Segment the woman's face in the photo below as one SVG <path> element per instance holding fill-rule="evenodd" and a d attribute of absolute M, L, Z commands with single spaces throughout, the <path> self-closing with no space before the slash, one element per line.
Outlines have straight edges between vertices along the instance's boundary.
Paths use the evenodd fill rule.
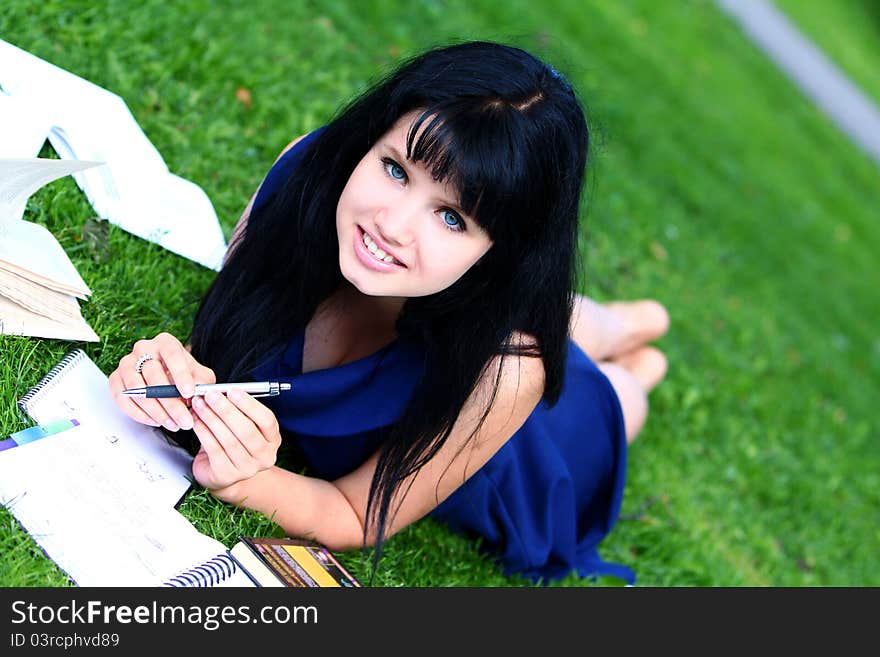
<path fill-rule="evenodd" d="M 353 171 L 339 199 L 336 216 L 340 267 L 344 277 L 363 293 L 371 296 L 410 297 L 426 296 L 445 289 L 456 281 L 490 249 L 492 243 L 487 233 L 457 206 L 458 193 L 448 185 L 435 181 L 423 165 L 406 160 L 406 135 L 419 112 L 413 112 L 402 117 L 368 152 Z"/>

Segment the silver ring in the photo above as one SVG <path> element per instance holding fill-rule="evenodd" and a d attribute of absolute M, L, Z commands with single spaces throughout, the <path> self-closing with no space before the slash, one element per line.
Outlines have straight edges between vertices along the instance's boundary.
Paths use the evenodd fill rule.
<path fill-rule="evenodd" d="M 139 357 L 136 363 L 135 367 L 135 371 L 141 375 L 143 367 L 146 362 L 150 360 L 154 360 L 156 358 L 152 354 L 146 353 Z"/>

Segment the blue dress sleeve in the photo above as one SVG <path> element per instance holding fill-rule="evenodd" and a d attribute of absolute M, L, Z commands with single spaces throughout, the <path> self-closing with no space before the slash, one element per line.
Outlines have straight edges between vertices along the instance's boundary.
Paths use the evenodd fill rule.
<path fill-rule="evenodd" d="M 319 135 L 325 129 L 322 127 L 308 134 L 292 147 L 282 154 L 269 170 L 259 188 L 250 213 L 252 213 L 265 206 L 272 197 L 287 181 L 301 161 L 307 148 Z"/>

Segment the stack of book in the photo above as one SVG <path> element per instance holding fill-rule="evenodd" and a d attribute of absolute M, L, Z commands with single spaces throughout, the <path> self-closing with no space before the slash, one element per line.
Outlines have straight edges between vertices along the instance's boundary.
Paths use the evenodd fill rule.
<path fill-rule="evenodd" d="M 0 334 L 19 335 L 83 341 L 99 341 L 99 337 L 82 317 L 78 300 L 87 300 L 91 292 L 58 241 L 45 227 L 21 219 L 27 199 L 35 190 L 51 180 L 96 165 L 91 162 L 68 161 L 35 158 L 31 159 L 0 159 Z"/>

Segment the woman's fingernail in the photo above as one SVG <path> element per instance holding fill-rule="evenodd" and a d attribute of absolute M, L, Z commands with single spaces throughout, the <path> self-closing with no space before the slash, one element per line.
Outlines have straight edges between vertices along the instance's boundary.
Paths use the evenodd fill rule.
<path fill-rule="evenodd" d="M 176 423 L 169 419 L 164 424 L 165 428 L 169 430 L 170 431 L 175 432 L 179 429 Z"/>
<path fill-rule="evenodd" d="M 215 392 L 211 392 L 206 396 L 206 400 L 208 404 L 214 405 L 220 401 L 221 394 Z"/>

